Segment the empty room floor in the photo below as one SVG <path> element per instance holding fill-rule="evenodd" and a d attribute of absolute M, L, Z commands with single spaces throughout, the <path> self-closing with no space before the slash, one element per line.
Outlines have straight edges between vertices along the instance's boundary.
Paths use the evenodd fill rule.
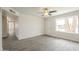
<path fill-rule="evenodd" d="M 47 36 L 36 36 L 38 37 L 28 38 L 30 39 L 17 40 L 13 40 L 11 44 L 11 51 L 79 51 L 79 43 L 66 40 L 60 39 L 55 38 Z"/>

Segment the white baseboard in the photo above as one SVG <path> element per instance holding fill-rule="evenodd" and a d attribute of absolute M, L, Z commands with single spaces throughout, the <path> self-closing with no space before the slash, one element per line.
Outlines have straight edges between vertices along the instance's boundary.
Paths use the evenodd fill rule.
<path fill-rule="evenodd" d="M 18 37 L 19 40 L 31 38 L 42 35 L 44 34 L 38 34 L 36 35 L 35 35 L 27 37 Z"/>
<path fill-rule="evenodd" d="M 62 39 L 74 42 L 79 43 L 79 41 L 68 39 L 61 37 L 59 37 L 51 35 L 45 34 L 47 36 L 55 38 Z"/>

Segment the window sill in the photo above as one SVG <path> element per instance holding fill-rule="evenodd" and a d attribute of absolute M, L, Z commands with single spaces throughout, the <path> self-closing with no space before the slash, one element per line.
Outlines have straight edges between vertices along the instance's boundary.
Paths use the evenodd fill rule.
<path fill-rule="evenodd" d="M 55 31 L 58 32 L 64 33 L 73 34 L 79 34 L 79 33 L 69 32 L 59 31 Z"/>

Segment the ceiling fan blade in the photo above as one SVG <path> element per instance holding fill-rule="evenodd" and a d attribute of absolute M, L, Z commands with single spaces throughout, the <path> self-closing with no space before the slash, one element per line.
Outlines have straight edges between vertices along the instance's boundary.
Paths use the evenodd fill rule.
<path fill-rule="evenodd" d="M 49 11 L 49 13 L 52 13 L 57 11 L 55 10 L 53 11 Z"/>
<path fill-rule="evenodd" d="M 53 15 L 49 13 L 48 15 L 50 16 Z"/>

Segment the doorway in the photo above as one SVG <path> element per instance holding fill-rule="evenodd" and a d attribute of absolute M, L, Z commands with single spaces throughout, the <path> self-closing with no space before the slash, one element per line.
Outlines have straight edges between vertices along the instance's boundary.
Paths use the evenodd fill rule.
<path fill-rule="evenodd" d="M 10 51 L 12 48 L 12 46 L 13 40 L 17 40 L 15 39 L 16 35 L 16 29 L 17 25 L 16 27 L 16 21 L 18 17 L 19 16 L 14 15 L 9 12 L 5 10 L 2 10 L 2 42 L 3 50 L 6 51 L 6 50 Z"/>

